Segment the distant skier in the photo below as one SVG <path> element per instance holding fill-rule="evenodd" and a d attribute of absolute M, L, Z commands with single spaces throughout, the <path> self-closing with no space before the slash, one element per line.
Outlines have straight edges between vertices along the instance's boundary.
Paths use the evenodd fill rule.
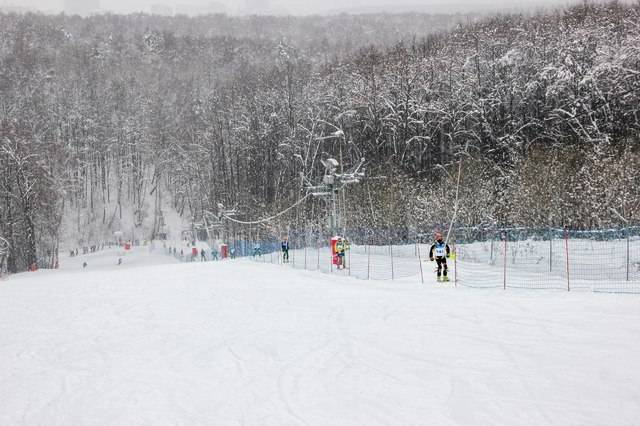
<path fill-rule="evenodd" d="M 259 244 L 256 244 L 253 249 L 253 257 L 255 258 L 257 256 L 261 256 L 261 248 Z"/>
<path fill-rule="evenodd" d="M 336 243 L 336 253 L 338 257 L 337 268 L 338 269 L 345 269 L 346 267 L 345 257 L 346 251 L 348 247 L 346 239 L 338 238 L 338 239 Z"/>
<path fill-rule="evenodd" d="M 450 249 L 447 243 L 443 239 L 442 233 L 437 232 L 435 235 L 435 240 L 434 244 L 430 247 L 429 257 L 431 261 L 436 261 L 437 265 L 437 281 L 445 282 L 450 280 L 447 275 L 448 271 L 448 267 L 446 259 L 450 257 Z"/>
<path fill-rule="evenodd" d="M 202 248 L 200 252 L 201 260 L 202 262 L 206 261 L 206 254 L 204 248 Z"/>
<path fill-rule="evenodd" d="M 231 259 L 235 259 L 236 251 L 236 249 L 235 248 L 231 248 L 230 251 L 230 255 Z"/>
<path fill-rule="evenodd" d="M 281 248 L 283 259 L 283 263 L 288 263 L 289 261 L 289 245 L 288 238 L 284 237 L 281 243 Z"/>
<path fill-rule="evenodd" d="M 211 250 L 212 260 L 213 260 L 217 261 L 222 259 L 222 255 L 219 242 L 216 240 L 212 241 Z"/>
<path fill-rule="evenodd" d="M 121 265 L 122 263 L 122 258 L 119 258 L 118 261 L 118 263 L 116 264 Z"/>
<path fill-rule="evenodd" d="M 83 268 L 86 268 L 88 266 L 87 262 L 83 262 L 83 266 L 82 264 Z"/>

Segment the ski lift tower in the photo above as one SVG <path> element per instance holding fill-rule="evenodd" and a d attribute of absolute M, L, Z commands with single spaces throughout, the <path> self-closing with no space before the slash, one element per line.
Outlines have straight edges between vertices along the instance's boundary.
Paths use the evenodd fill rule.
<path fill-rule="evenodd" d="M 220 230 L 222 230 L 224 226 L 220 216 L 214 213 L 207 210 L 204 210 L 202 214 L 203 224 L 202 228 L 205 229 L 210 245 L 214 240 L 210 232 L 215 230 L 216 238 L 220 238 Z"/>
<path fill-rule="evenodd" d="M 348 185 L 357 183 L 366 178 L 365 172 L 361 170 L 366 160 L 363 157 L 360 162 L 354 170 L 346 173 L 342 172 L 340 173 L 336 172 L 341 165 L 335 158 L 329 158 L 326 160 L 320 160 L 325 168 L 325 173 L 322 180 L 322 184 L 314 186 L 312 185 L 307 186 L 307 190 L 314 196 L 323 198 L 330 207 L 330 231 L 332 235 L 337 233 L 338 228 L 343 222 L 339 215 L 336 204 L 336 198 L 338 193 Z"/>
<path fill-rule="evenodd" d="M 227 219 L 232 218 L 232 217 L 237 215 L 237 211 L 236 208 L 230 209 L 225 208 L 225 206 L 221 203 L 217 203 L 218 212 L 217 213 L 217 219 L 218 223 L 222 224 L 222 219 L 226 218 Z M 226 234 L 226 227 L 223 226 L 221 229 L 222 229 L 225 234 Z M 226 235 L 223 235 L 223 239 L 226 239 Z"/>

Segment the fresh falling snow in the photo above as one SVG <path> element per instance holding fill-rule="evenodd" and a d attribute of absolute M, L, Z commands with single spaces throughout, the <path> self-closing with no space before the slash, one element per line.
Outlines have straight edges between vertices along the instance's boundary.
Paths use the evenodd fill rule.
<path fill-rule="evenodd" d="M 515 290 L 474 290 L 429 283 L 364 281 L 243 261 L 172 264 L 173 259 L 139 248 L 117 265 L 117 251 L 106 251 L 65 261 L 62 270 L 13 275 L 0 283 L 0 425 L 432 425 L 470 424 L 539 425 L 543 424 L 636 425 L 640 414 L 640 297 L 628 295 Z"/>

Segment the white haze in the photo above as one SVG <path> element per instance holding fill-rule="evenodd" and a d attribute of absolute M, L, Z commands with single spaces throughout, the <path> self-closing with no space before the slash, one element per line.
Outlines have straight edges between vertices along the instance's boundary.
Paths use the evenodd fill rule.
<path fill-rule="evenodd" d="M 193 6 L 194 9 L 215 3 L 218 9 L 231 14 L 239 14 L 256 13 L 305 15 L 310 14 L 329 14 L 345 12 L 356 13 L 379 12 L 402 12 L 415 11 L 439 13 L 508 10 L 561 6 L 573 2 L 569 0 L 454 0 L 450 1 L 440 0 L 278 0 L 100 0 L 101 10 L 119 13 L 141 12 L 150 12 L 152 5 L 163 5 L 175 9 Z M 65 0 L 0 0 L 0 6 L 16 6 L 29 8 L 47 12 L 59 12 L 64 10 Z"/>

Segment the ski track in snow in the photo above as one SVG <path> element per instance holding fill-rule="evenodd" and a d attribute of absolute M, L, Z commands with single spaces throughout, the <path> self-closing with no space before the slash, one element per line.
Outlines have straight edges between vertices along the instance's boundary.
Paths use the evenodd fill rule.
<path fill-rule="evenodd" d="M 0 282 L 0 425 L 210 425 L 415 425 L 528 424 L 635 425 L 640 415 L 640 298 L 636 295 L 457 289 L 404 282 L 364 281 L 244 261 L 174 264 L 172 259 L 140 248 L 125 256 L 123 265 L 115 266 L 121 253 L 111 250 L 64 261 L 61 270 L 20 274 Z"/>

